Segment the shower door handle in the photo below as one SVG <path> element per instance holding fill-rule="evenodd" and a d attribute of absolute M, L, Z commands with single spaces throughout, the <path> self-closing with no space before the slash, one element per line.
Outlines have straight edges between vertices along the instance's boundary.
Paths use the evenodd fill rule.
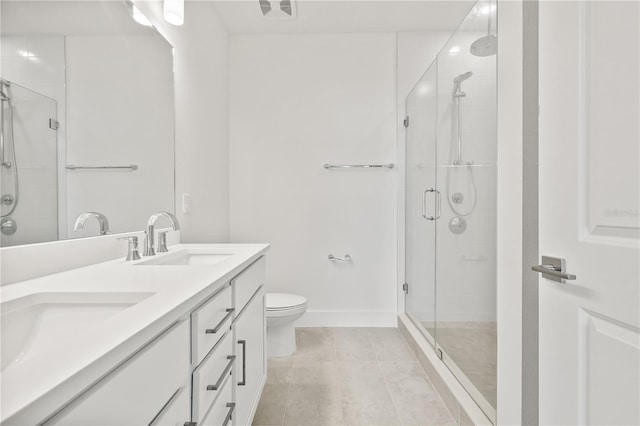
<path fill-rule="evenodd" d="M 428 220 L 433 221 L 440 218 L 441 212 L 441 202 L 440 192 L 434 188 L 428 188 L 423 192 L 422 207 L 422 215 L 424 219 Z M 436 216 L 426 216 L 426 197 L 427 193 L 436 193 Z"/>

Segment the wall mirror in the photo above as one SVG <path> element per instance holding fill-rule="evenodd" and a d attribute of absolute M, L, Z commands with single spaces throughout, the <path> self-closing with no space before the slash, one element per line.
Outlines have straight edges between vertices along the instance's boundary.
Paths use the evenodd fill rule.
<path fill-rule="evenodd" d="M 74 223 L 82 212 L 100 212 L 108 218 L 111 234 L 143 229 L 150 214 L 158 210 L 174 211 L 174 122 L 173 48 L 130 2 L 108 1 L 2 1 L 1 6 L 1 60 L 0 65 L 2 114 L 1 163 L 0 169 L 2 226 L 1 247 L 100 235 L 98 220 L 88 219 L 83 228 L 74 232 Z"/>

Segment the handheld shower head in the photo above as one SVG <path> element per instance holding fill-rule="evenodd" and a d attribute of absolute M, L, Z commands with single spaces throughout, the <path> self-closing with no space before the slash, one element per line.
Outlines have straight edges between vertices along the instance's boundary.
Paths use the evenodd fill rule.
<path fill-rule="evenodd" d="M 473 72 L 469 71 L 455 77 L 453 81 L 454 81 L 455 84 L 459 84 L 471 77 L 473 74 Z"/>
<path fill-rule="evenodd" d="M 3 101 L 11 101 L 11 97 L 5 93 L 5 87 L 8 88 L 12 85 L 9 81 L 0 78 L 0 100 Z"/>
<path fill-rule="evenodd" d="M 463 81 L 464 81 L 470 78 L 473 74 L 473 72 L 469 71 L 455 77 L 453 80 L 454 84 L 452 92 L 452 96 L 457 97 L 461 96 L 465 96 L 465 94 L 461 91 L 460 87 Z"/>

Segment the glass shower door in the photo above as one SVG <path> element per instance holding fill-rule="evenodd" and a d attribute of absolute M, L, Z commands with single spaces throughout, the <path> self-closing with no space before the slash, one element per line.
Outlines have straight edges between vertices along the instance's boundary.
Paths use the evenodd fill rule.
<path fill-rule="evenodd" d="M 437 349 L 441 350 L 443 361 L 488 416 L 495 422 L 497 351 L 496 324 L 496 175 L 496 54 L 477 56 L 472 46 L 487 38 L 487 28 L 495 23 L 495 6 L 490 2 L 479 2 L 447 42 L 438 58 L 438 119 L 437 180 L 442 199 L 441 216 L 436 222 L 436 281 L 437 285 L 436 316 Z"/>
<path fill-rule="evenodd" d="M 57 134 L 54 128 L 57 115 L 57 105 L 56 101 L 41 94 L 12 82 L 2 86 L 7 99 L 2 102 L 2 126 L 5 164 L 0 169 L 3 201 L 1 206 L 3 227 L 0 242 L 2 247 L 58 240 L 58 223 Z"/>
<path fill-rule="evenodd" d="M 433 345 L 435 337 L 434 329 L 435 323 L 435 233 L 435 220 L 428 220 L 435 215 L 436 161 L 437 75 L 437 65 L 435 61 L 425 73 L 406 99 L 406 112 L 408 119 L 406 134 L 406 145 L 405 222 L 406 226 L 405 239 L 405 267 L 408 292 L 405 299 L 407 315 L 415 322 L 422 325 L 427 332 L 427 338 Z"/>

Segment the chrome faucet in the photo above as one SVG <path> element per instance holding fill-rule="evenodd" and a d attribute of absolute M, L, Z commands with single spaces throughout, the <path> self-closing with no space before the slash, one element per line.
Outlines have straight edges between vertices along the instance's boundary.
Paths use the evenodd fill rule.
<path fill-rule="evenodd" d="M 98 221 L 100 225 L 100 235 L 106 235 L 109 231 L 109 223 L 107 217 L 101 213 L 97 212 L 86 212 L 79 215 L 75 222 L 74 227 L 74 231 L 79 231 L 77 230 L 83 229 L 85 222 L 88 218 L 95 217 Z"/>
<path fill-rule="evenodd" d="M 180 228 L 178 221 L 175 215 L 171 213 L 164 211 L 159 211 L 152 214 L 148 220 L 144 246 L 143 252 L 143 256 L 152 256 L 156 254 L 154 247 L 154 227 L 156 222 L 160 217 L 165 216 L 170 220 L 172 228 L 175 231 L 179 230 Z"/>

